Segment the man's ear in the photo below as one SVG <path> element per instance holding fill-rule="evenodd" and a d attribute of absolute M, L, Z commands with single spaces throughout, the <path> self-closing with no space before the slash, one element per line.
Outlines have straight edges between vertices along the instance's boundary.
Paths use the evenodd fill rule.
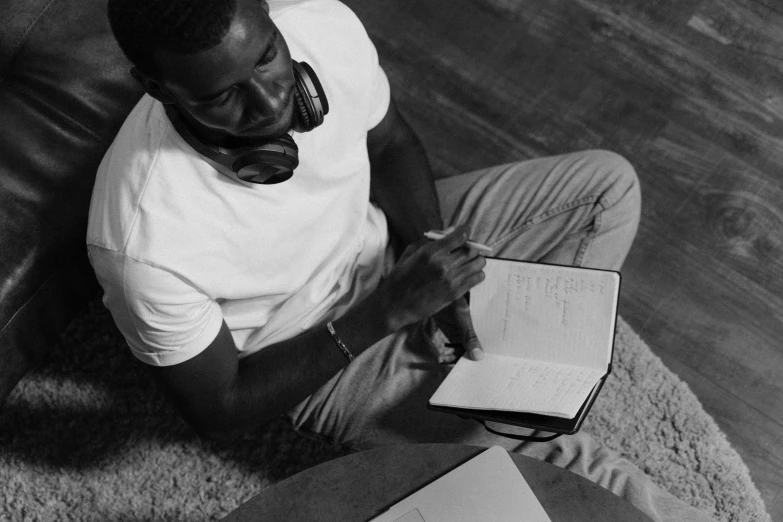
<path fill-rule="evenodd" d="M 267 14 L 268 16 L 270 8 L 267 1 L 265 0 L 259 0 L 261 4 L 262 8 Z"/>
<path fill-rule="evenodd" d="M 145 91 L 151 96 L 162 103 L 167 104 L 175 103 L 174 102 L 173 98 L 168 94 L 167 89 L 156 80 L 133 66 L 130 71 L 132 77 L 141 84 Z"/>

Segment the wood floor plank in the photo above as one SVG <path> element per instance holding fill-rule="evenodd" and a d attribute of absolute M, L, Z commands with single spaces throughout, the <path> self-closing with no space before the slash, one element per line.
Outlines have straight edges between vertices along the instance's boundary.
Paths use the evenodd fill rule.
<path fill-rule="evenodd" d="M 621 313 L 662 359 L 690 385 L 747 463 L 774 519 L 783 520 L 783 257 L 783 31 L 783 8 L 774 0 L 473 0 L 455 5 L 448 0 L 348 0 L 374 40 L 398 101 L 428 149 L 438 175 L 447 176 L 497 163 L 590 148 L 604 148 L 624 154 L 638 170 L 645 202 L 639 236 L 625 266 Z"/>

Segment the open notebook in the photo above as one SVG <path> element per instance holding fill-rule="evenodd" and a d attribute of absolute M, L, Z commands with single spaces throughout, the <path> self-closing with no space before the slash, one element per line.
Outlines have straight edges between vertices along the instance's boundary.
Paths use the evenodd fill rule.
<path fill-rule="evenodd" d="M 432 409 L 543 429 L 554 426 L 571 428 L 553 431 L 572 432 L 596 397 L 604 378 L 610 373 L 621 275 L 612 271 L 488 258 L 484 282 L 472 289 L 470 303 L 474 327 L 485 351 L 484 359 L 476 362 L 462 357 L 428 402 Z M 482 412 L 500 412 L 486 416 Z M 535 421 L 526 424 L 525 418 Z"/>
<path fill-rule="evenodd" d="M 505 449 L 495 445 L 399 502 L 377 517 L 371 522 L 471 522 L 482 521 L 505 522 L 552 522 Z"/>

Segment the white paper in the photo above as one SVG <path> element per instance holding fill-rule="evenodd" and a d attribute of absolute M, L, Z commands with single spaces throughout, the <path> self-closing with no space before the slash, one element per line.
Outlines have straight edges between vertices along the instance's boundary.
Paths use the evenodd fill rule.
<path fill-rule="evenodd" d="M 471 291 L 471 314 L 476 332 L 485 352 L 484 360 L 477 362 L 461 358 L 430 400 L 430 404 L 462 408 L 528 412 L 573 419 L 597 383 L 608 371 L 613 345 L 620 275 L 615 272 L 502 260 L 488 258 L 485 270 L 486 279 Z"/>
<path fill-rule="evenodd" d="M 433 405 L 505 411 L 522 411 L 566 418 L 573 418 L 595 385 L 605 372 L 596 369 L 488 354 L 480 361 L 472 361 L 464 358 L 460 359 L 444 382 L 429 401 Z"/>
<path fill-rule="evenodd" d="M 504 522 L 552 522 L 506 450 L 498 446 L 493 446 L 472 459 L 407 497 L 376 518 L 371 522 L 397 522 L 402 515 L 410 516 L 412 508 L 417 510 L 411 520 L 418 516 L 426 522 L 472 522 L 481 521 Z"/>
<path fill-rule="evenodd" d="M 614 272 L 499 260 L 489 258 L 485 270 L 486 280 L 471 290 L 471 314 L 478 338 L 488 353 L 590 367 L 605 370 L 610 362 L 615 324 L 617 295 L 619 291 L 619 275 Z"/>
<path fill-rule="evenodd" d="M 404 515 L 394 521 L 395 522 L 426 522 L 418 509 L 413 509 Z"/>

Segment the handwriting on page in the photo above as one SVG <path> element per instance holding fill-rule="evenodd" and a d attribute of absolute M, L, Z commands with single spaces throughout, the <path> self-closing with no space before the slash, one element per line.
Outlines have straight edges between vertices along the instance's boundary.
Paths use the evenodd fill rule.
<path fill-rule="evenodd" d="M 601 373 L 591 371 L 582 367 L 573 366 L 550 363 L 528 363 L 524 364 L 512 364 L 513 372 L 504 385 L 509 394 L 518 395 L 531 389 L 536 390 L 536 394 L 546 391 L 546 395 L 556 404 L 576 394 L 587 386 L 589 391 L 595 383 L 594 373 Z"/>
<path fill-rule="evenodd" d="M 575 305 L 586 294 L 594 294 L 603 295 L 605 290 L 605 283 L 593 280 L 589 281 L 573 276 L 564 276 L 552 274 L 531 275 L 523 271 L 521 267 L 512 265 L 507 273 L 506 282 L 506 299 L 505 314 L 503 318 L 503 340 L 507 339 L 509 325 L 515 318 L 512 312 L 521 310 L 525 313 L 531 313 L 534 306 L 539 306 L 550 304 L 557 309 L 556 322 L 565 327 L 571 326 L 578 313 L 575 309 Z M 534 301 L 534 294 L 544 297 L 545 303 Z"/>
<path fill-rule="evenodd" d="M 534 358 L 567 364 L 574 364 L 605 368 L 608 361 L 614 324 L 613 320 L 617 286 L 616 274 L 564 267 L 488 259 L 485 281 L 471 291 L 471 310 L 478 337 L 489 352 L 504 355 Z"/>
<path fill-rule="evenodd" d="M 461 359 L 443 384 L 432 398 L 430 403 L 451 406 L 458 406 L 467 408 L 534 412 L 570 418 L 574 416 L 604 372 L 595 369 L 492 355 L 487 355 L 484 360 L 477 362 Z"/>

